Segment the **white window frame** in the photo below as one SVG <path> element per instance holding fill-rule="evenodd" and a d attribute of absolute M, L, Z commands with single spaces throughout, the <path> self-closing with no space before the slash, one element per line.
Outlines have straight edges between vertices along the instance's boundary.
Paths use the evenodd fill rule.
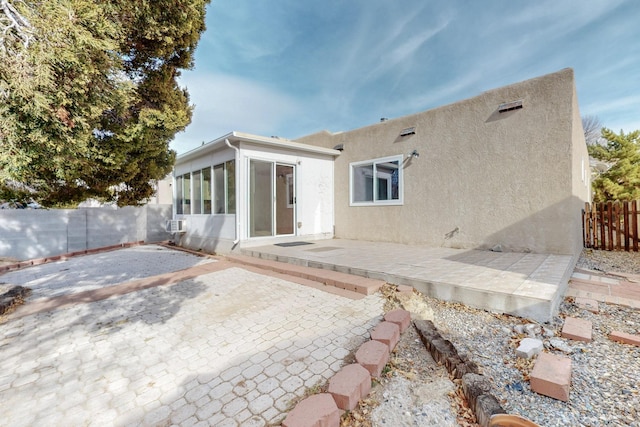
<path fill-rule="evenodd" d="M 403 194 L 404 190 L 403 175 L 403 155 L 397 155 L 393 156 L 385 157 L 350 163 L 349 166 L 349 184 L 350 206 L 380 206 L 403 205 Z M 376 177 L 376 164 L 392 162 L 398 161 L 398 199 L 384 200 L 376 200 L 378 192 L 377 189 L 378 184 L 376 179 L 373 179 L 373 201 L 357 202 L 354 201 L 354 180 L 353 173 L 355 168 L 367 165 L 373 165 L 373 176 Z"/>

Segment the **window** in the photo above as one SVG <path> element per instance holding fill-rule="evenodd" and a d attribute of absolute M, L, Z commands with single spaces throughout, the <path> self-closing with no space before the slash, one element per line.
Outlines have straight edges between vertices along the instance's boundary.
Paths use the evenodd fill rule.
<path fill-rule="evenodd" d="M 235 214 L 236 210 L 235 191 L 235 161 L 231 160 L 213 167 L 213 175 L 210 167 L 182 175 L 175 178 L 176 192 L 176 214 L 182 214 L 186 215 L 193 214 Z"/>
<path fill-rule="evenodd" d="M 183 199 L 183 176 L 179 176 L 175 178 L 176 199 L 176 214 L 183 214 L 182 197 Z"/>
<path fill-rule="evenodd" d="M 183 175 L 183 190 L 182 195 L 183 193 L 182 202 L 183 214 L 187 215 L 191 214 L 191 197 L 190 178 L 190 174 L 188 173 Z"/>
<path fill-rule="evenodd" d="M 202 169 L 202 190 L 203 214 L 212 214 L 212 206 L 211 169 L 209 166 L 208 168 Z"/>
<path fill-rule="evenodd" d="M 227 201 L 226 205 L 228 214 L 236 214 L 236 205 L 235 194 L 236 196 L 235 187 L 235 160 L 230 160 L 225 163 L 227 190 Z"/>
<path fill-rule="evenodd" d="M 402 155 L 354 163 L 350 164 L 350 183 L 351 205 L 398 205 L 402 204 Z"/>
<path fill-rule="evenodd" d="M 214 206 L 214 213 L 219 214 L 236 214 L 235 187 L 235 160 L 231 160 L 224 163 L 214 166 L 213 171 Z"/>
<path fill-rule="evenodd" d="M 202 192 L 201 171 L 196 171 L 192 173 L 193 187 L 193 201 L 192 214 L 201 214 L 202 210 Z"/>
<path fill-rule="evenodd" d="M 211 168 L 209 167 L 191 173 L 191 178 L 193 185 L 192 189 L 193 191 L 191 214 L 211 214 Z"/>

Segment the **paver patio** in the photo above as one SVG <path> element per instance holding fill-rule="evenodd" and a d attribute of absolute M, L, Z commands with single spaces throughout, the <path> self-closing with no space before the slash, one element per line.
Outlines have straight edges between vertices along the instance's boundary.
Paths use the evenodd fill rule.
<path fill-rule="evenodd" d="M 381 321 L 382 301 L 378 294 L 355 300 L 239 268 L 231 266 L 170 285 L 156 286 L 97 301 L 87 302 L 22 316 L 19 311 L 0 326 L 3 333 L 0 342 L 0 408 L 3 423 L 14 426 L 55 425 L 260 425 L 280 421 L 291 408 L 290 402 L 303 394 L 305 389 L 326 381 L 342 367 L 346 356 L 369 338 L 368 331 Z M 75 292 L 74 281 L 81 282 L 81 291 L 105 287 L 155 274 L 215 261 L 148 246 L 74 258 L 68 261 L 38 266 L 0 276 L 0 281 L 35 287 L 35 298 L 27 303 L 53 295 L 58 296 Z"/>

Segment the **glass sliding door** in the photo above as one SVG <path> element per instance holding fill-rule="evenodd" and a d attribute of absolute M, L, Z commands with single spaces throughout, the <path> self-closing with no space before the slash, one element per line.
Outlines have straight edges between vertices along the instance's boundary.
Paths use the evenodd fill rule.
<path fill-rule="evenodd" d="M 249 237 L 273 236 L 278 235 L 295 235 L 295 205 L 296 201 L 295 194 L 295 166 L 289 165 L 277 164 L 273 162 L 250 160 L 249 171 L 250 175 L 249 222 Z"/>
<path fill-rule="evenodd" d="M 294 166 L 276 164 L 276 195 L 275 200 L 276 210 L 276 235 L 289 235 L 294 234 L 294 223 L 295 187 L 293 170 Z"/>
<path fill-rule="evenodd" d="M 273 236 L 273 184 L 274 164 L 269 162 L 250 160 L 250 201 L 249 205 L 250 213 L 249 215 L 250 231 L 249 237 Z"/>

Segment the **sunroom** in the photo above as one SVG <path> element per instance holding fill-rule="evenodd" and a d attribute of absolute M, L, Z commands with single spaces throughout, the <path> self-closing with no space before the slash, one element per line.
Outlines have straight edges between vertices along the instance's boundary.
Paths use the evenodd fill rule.
<path fill-rule="evenodd" d="M 185 228 L 173 237 L 179 245 L 209 252 L 228 253 L 237 247 L 296 241 L 300 239 L 309 240 L 333 237 L 334 219 L 334 160 L 340 151 L 273 137 L 264 137 L 237 132 L 233 132 L 177 157 L 174 169 L 173 180 L 174 219 L 184 220 Z"/>

